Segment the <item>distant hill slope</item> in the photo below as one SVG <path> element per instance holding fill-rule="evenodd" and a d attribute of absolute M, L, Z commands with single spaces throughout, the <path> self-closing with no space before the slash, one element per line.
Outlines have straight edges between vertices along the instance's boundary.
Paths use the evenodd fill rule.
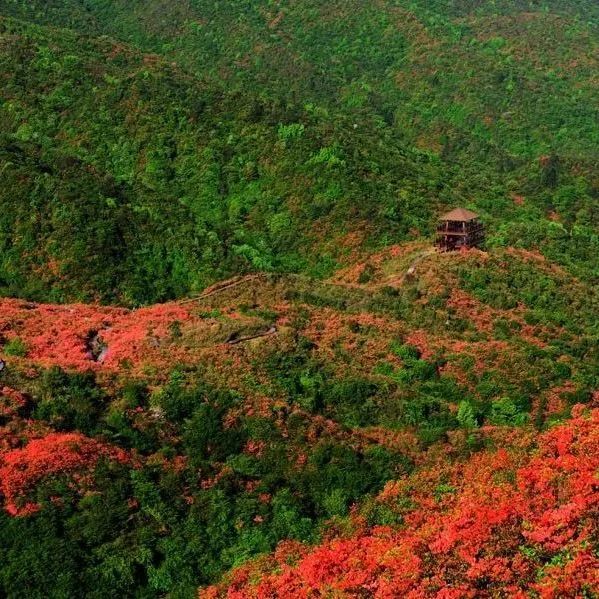
<path fill-rule="evenodd" d="M 37 304 L 15 299 L 0 300 L 1 349 L 13 369 L 60 367 L 72 371 L 93 371 L 102 376 L 136 377 L 163 384 L 175 365 L 186 370 L 202 369 L 205 382 L 241 391 L 249 402 L 271 400 L 275 403 L 286 388 L 301 406 L 349 426 L 417 426 L 434 436 L 456 420 L 450 406 L 469 401 L 479 422 L 502 415 L 492 414 L 492 403 L 508 397 L 514 414 L 541 422 L 564 413 L 572 399 L 588 401 L 597 385 L 599 291 L 545 260 L 540 254 L 515 249 L 426 255 L 408 275 L 408 267 L 423 253 L 421 244 L 396 245 L 336 273 L 332 279 L 320 281 L 303 276 L 256 274 L 221 282 L 195 298 L 134 309 L 81 304 Z M 322 402 L 328 383 L 328 377 L 369 381 L 368 396 L 348 405 Z"/>
<path fill-rule="evenodd" d="M 448 205 L 465 204 L 480 211 L 490 226 L 490 245 L 517 245 L 538 249 L 583 277 L 597 277 L 597 160 L 599 145 L 595 96 L 598 35 L 595 2 L 550 2 L 536 8 L 528 3 L 452 3 L 336 2 L 273 3 L 261 2 L 14 2 L 0 5 L 0 13 L 23 20 L 1 20 L 0 115 L 3 124 L 0 235 L 0 287 L 2 293 L 49 300 L 90 299 L 135 304 L 182 296 L 226 275 L 256 269 L 328 274 L 349 252 L 431 234 L 435 213 Z M 37 223 L 30 213 L 45 215 Z"/>
<path fill-rule="evenodd" d="M 431 222 L 437 189 L 444 188 L 438 171 L 426 156 L 405 146 L 395 131 L 378 125 L 374 116 L 364 113 L 356 130 L 350 115 L 279 103 L 276 99 L 261 98 L 202 81 L 156 55 L 144 55 L 129 47 L 105 39 L 96 41 L 68 32 L 42 29 L 6 20 L 0 21 L 2 52 L 0 63 L 2 86 L 0 154 L 3 162 L 0 223 L 0 287 L 4 294 L 61 301 L 70 298 L 139 303 L 183 295 L 225 275 L 250 269 L 303 270 L 314 268 L 328 274 L 340 252 L 334 241 L 357 229 L 366 238 L 375 232 L 378 240 L 405 238 L 412 228 L 425 231 Z"/>

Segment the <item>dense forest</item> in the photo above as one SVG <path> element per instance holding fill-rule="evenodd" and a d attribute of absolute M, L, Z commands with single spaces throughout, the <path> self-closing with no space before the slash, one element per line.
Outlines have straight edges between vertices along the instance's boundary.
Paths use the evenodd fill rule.
<path fill-rule="evenodd" d="M 593 598 L 599 585 L 599 259 L 599 115 L 598 94 L 599 4 L 592 0 L 222 0 L 0 0 L 0 595 L 11 598 L 152 597 L 219 599 L 336 598 Z M 457 205 L 477 211 L 486 228 L 485 246 L 447 254 L 432 251 L 438 215 Z"/>
<path fill-rule="evenodd" d="M 545 6 L 514 8 L 513 3 L 377 2 L 160 2 L 86 1 L 3 2 L 1 31 L 0 154 L 2 158 L 0 288 L 4 294 L 46 301 L 96 300 L 138 305 L 179 297 L 231 274 L 255 270 L 329 276 L 347 257 L 346 236 L 360 233 L 356 248 L 366 250 L 430 235 L 439 209 L 458 203 L 475 208 L 492 224 L 489 245 L 536 248 L 574 273 L 597 279 L 597 228 L 597 10 L 594 2 L 555 2 Z"/>

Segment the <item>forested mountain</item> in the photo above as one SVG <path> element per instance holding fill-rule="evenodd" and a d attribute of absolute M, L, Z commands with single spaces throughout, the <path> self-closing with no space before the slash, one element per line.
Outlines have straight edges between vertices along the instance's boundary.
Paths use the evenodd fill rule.
<path fill-rule="evenodd" d="M 599 5 L 593 0 L 302 0 L 0 0 L 0 595 L 11 598 L 134 597 L 261 599 L 311 598 L 593 598 L 599 585 L 597 473 L 599 469 L 599 114 L 598 95 Z M 487 230 L 483 248 L 437 253 L 431 245 L 439 213 L 457 205 L 477 211 Z"/>
<path fill-rule="evenodd" d="M 597 108 L 594 75 L 597 69 L 597 11 L 593 1 L 514 7 L 514 3 L 344 3 L 205 2 L 4 2 L 1 21 L 2 71 L 2 222 L 0 281 L 5 294 L 53 300 L 92 299 L 137 304 L 181 296 L 225 275 L 254 269 L 329 275 L 342 260 L 347 236 L 359 233 L 356 250 L 429 235 L 439 209 L 459 202 L 478 209 L 492 225 L 490 245 L 515 245 L 540 250 L 576 273 L 598 276 L 591 259 L 597 252 Z M 32 210 L 44 217 L 40 223 L 28 218 Z"/>

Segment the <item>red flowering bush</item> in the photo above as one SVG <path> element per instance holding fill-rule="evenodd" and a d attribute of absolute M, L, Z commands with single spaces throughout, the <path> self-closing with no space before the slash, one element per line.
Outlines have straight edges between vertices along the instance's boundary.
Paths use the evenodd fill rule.
<path fill-rule="evenodd" d="M 60 366 L 64 368 L 84 370 L 92 368 L 117 368 L 125 360 L 139 363 L 142 359 L 152 358 L 155 362 L 163 338 L 170 336 L 170 328 L 174 323 L 189 321 L 190 315 L 187 309 L 176 304 L 158 305 L 133 311 L 117 308 L 78 304 L 69 305 L 27 304 L 17 300 L 0 299 L 0 329 L 8 331 L 11 338 L 21 338 L 27 350 L 26 357 L 43 366 Z M 104 348 L 99 359 L 92 356 L 89 345 L 92 337 L 97 337 Z"/>
<path fill-rule="evenodd" d="M 26 515 L 34 512 L 40 507 L 35 503 L 27 500 L 28 493 L 43 480 L 62 475 L 74 476 L 89 473 L 102 457 L 122 462 L 130 461 L 126 451 L 107 445 L 78 433 L 52 433 L 43 438 L 30 441 L 25 447 L 9 451 L 0 457 L 0 490 L 4 498 L 6 511 L 15 516 Z"/>
<path fill-rule="evenodd" d="M 17 413 L 19 409 L 25 406 L 27 402 L 25 396 L 17 390 L 5 386 L 5 387 L 0 388 L 0 416 L 11 417 Z"/>
<path fill-rule="evenodd" d="M 381 527 L 368 528 L 356 517 L 357 532 L 354 537 L 333 539 L 314 549 L 296 548 L 293 557 L 276 555 L 235 570 L 227 583 L 200 592 L 201 598 L 266 599 L 281 597 L 373 597 L 381 599 L 434 597 L 453 598 L 504 596 L 525 598 L 532 592 L 543 598 L 578 597 L 599 585 L 599 561 L 592 550 L 599 519 L 599 409 L 586 416 L 576 409 L 574 419 L 540 435 L 537 449 L 531 456 L 520 450 L 487 451 L 474 456 L 466 464 L 434 468 L 389 485 L 378 500 L 391 507 L 412 504 L 401 528 Z"/>

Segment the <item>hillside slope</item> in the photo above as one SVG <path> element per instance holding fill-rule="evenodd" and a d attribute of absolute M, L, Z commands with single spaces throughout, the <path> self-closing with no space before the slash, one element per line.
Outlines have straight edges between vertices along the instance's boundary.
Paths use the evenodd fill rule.
<path fill-rule="evenodd" d="M 452 597 L 456 598 L 508 596 L 523 599 L 532 596 L 550 598 L 593 597 L 599 584 L 599 561 L 592 548 L 597 537 L 598 502 L 596 471 L 599 466 L 599 409 L 587 415 L 578 406 L 576 418 L 541 435 L 534 441 L 521 433 L 519 440 L 495 430 L 486 434 L 493 445 L 510 447 L 484 451 L 464 463 L 448 463 L 446 456 L 429 468 L 389 485 L 361 514 L 354 514 L 354 530 L 311 550 L 293 542 L 281 546 L 275 556 L 236 570 L 226 585 L 199 592 L 200 599 L 224 597 L 231 599 L 290 597 L 308 598 L 317 596 L 393 598 Z M 397 519 L 399 526 L 367 526 L 367 522 L 383 510 Z"/>
<path fill-rule="evenodd" d="M 48 4 L 12 2 L 0 6 L 0 14 L 40 21 L 43 29 L 10 19 L 2 19 L 1 105 L 2 139 L 1 283 L 4 294 L 49 301 L 88 300 L 140 304 L 182 296 L 229 274 L 257 270 L 330 274 L 352 239 L 353 249 L 366 249 L 431 234 L 435 213 L 449 205 L 466 204 L 480 211 L 490 226 L 490 244 L 536 248 L 583 277 L 597 277 L 597 158 L 599 146 L 594 74 L 597 69 L 597 29 L 594 2 L 550 3 L 548 11 L 526 12 L 517 5 L 480 3 L 477 7 L 435 5 L 359 2 L 294 4 L 232 3 L 226 9 L 207 2 L 137 3 L 68 1 Z M 25 216 L 32 210 L 43 217 L 40 223 Z M 48 23 L 73 30 L 46 28 Z"/>
<path fill-rule="evenodd" d="M 12 599 L 154 597 L 220 599 L 454 597 L 590 599 L 598 586 L 599 232 L 599 117 L 597 98 L 599 6 L 594 0 L 222 0 L 0 0 L 0 596 Z M 478 211 L 487 231 L 485 247 L 441 254 L 431 246 L 438 213 L 456 205 Z"/>
<path fill-rule="evenodd" d="M 358 597 L 354 576 L 335 561 L 341 545 L 352 563 L 354 546 L 373 545 L 364 565 L 364 584 L 376 584 L 388 551 L 409 534 L 398 528 L 411 504 L 402 485 L 419 487 L 423 502 L 446 497 L 439 507 L 457 520 L 467 498 L 474 513 L 486 481 L 478 479 L 495 460 L 495 447 L 503 447 L 511 457 L 503 465 L 506 474 L 527 464 L 538 431 L 560 424 L 560 435 L 589 434 L 586 416 L 568 421 L 573 405 L 579 414 L 597 403 L 598 371 L 597 291 L 537 254 L 514 249 L 421 257 L 427 246 L 415 243 L 391 247 L 320 281 L 301 276 L 255 275 L 222 282 L 195 299 L 131 310 L 93 305 L 47 305 L 12 299 L 0 300 L 0 408 L 0 490 L 3 500 L 0 589 L 10 597 L 26 584 L 29 596 L 109 596 L 116 591 L 125 596 L 193 596 L 197 586 L 217 582 L 226 570 L 274 549 L 280 541 L 314 543 L 339 535 L 351 537 L 313 554 L 324 564 L 321 552 L 330 552 L 330 569 L 301 582 L 310 551 L 292 544 L 292 556 L 307 556 L 290 575 L 304 590 L 332 585 Z M 521 491 L 501 486 L 507 501 L 530 511 L 510 512 L 497 525 L 499 535 L 507 534 L 502 560 L 519 541 L 526 549 L 526 583 L 539 567 L 553 582 L 555 565 L 577 568 L 590 563 L 583 547 L 592 505 L 581 503 L 568 521 L 577 533 L 544 549 L 507 524 L 549 509 L 565 512 L 569 494 L 526 507 Z M 260 569 L 249 579 L 265 578 L 263 596 L 285 597 L 290 586 Z M 232 580 L 231 597 L 253 596 L 254 585 L 238 572 Z M 483 536 L 476 541 L 495 566 L 495 541 Z M 457 579 L 465 566 L 457 556 L 446 581 Z M 589 485 L 581 461 L 569 465 Z M 496 588 L 504 578 L 499 570 L 489 587 Z M 405 275 L 410 265 L 421 256 L 413 275 Z M 597 448 L 592 436 L 587 439 L 589 454 Z M 409 529 L 421 536 L 426 522 Z"/>
<path fill-rule="evenodd" d="M 279 106 L 275 100 L 260 100 L 204 83 L 161 59 L 106 40 L 97 42 L 70 33 L 41 31 L 10 21 L 2 21 L 2 120 L 2 268 L 0 276 L 4 294 L 40 299 L 95 299 L 136 303 L 180 296 L 228 273 L 254 269 L 299 270 L 316 269 L 317 249 L 325 251 L 322 238 L 327 232 L 339 237 L 368 220 L 367 230 L 384 233 L 393 227 L 396 239 L 407 235 L 411 226 L 426 228 L 434 201 L 433 189 L 441 183 L 426 159 L 401 145 L 389 129 L 372 138 L 376 123 L 366 114 L 360 130 L 353 131 L 346 115 L 338 118 L 303 108 Z M 386 221 L 380 211 L 392 204 L 418 204 L 422 210 Z M 318 268 L 326 273 L 335 264 L 329 248 L 329 259 L 319 259 Z M 393 191 L 412 189 L 414 195 L 398 202 Z M 298 118 L 303 124 L 282 126 Z M 384 171 L 378 165 L 394 165 Z"/>

